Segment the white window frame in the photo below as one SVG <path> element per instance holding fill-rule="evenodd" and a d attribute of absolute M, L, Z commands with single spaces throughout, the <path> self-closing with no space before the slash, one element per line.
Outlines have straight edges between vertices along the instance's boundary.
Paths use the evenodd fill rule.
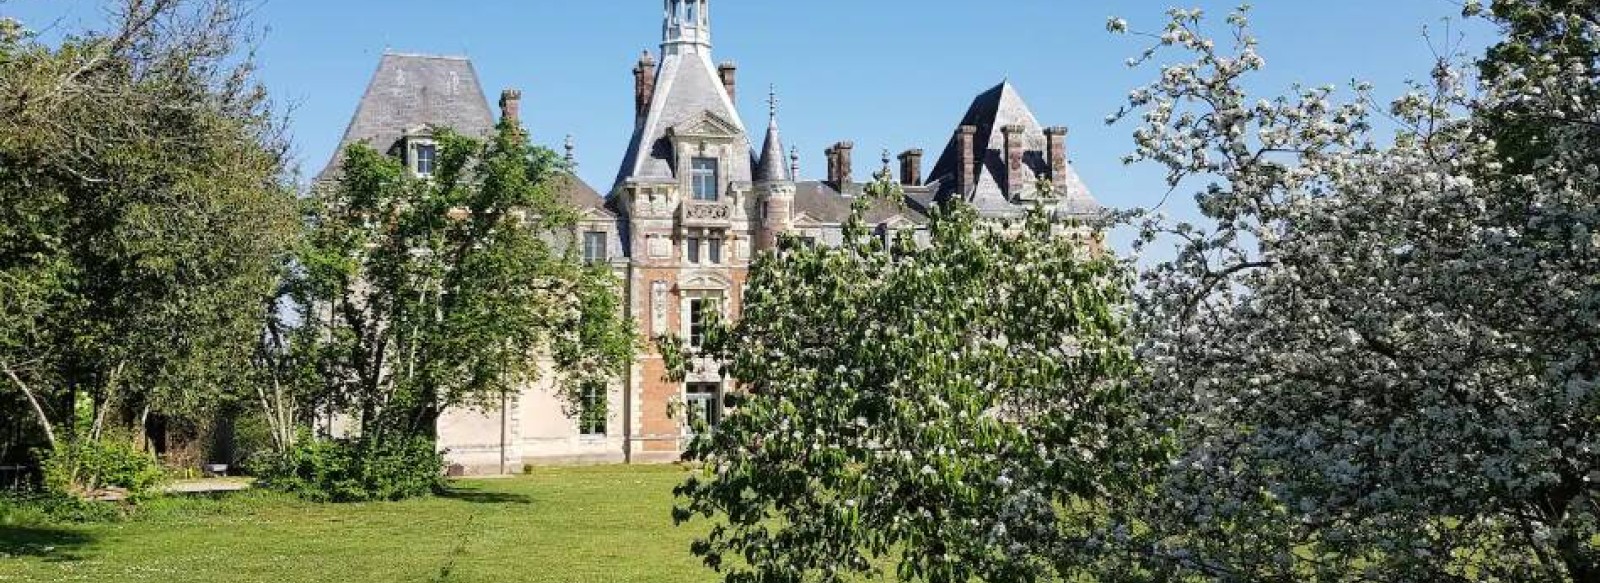
<path fill-rule="evenodd" d="M 697 156 L 690 159 L 690 187 L 692 200 L 703 202 L 716 202 L 720 200 L 720 163 L 718 159 L 713 157 L 701 157 Z M 709 168 L 700 168 L 703 162 L 709 162 Z M 702 190 L 702 181 L 708 181 L 704 186 L 708 186 L 708 190 Z"/>

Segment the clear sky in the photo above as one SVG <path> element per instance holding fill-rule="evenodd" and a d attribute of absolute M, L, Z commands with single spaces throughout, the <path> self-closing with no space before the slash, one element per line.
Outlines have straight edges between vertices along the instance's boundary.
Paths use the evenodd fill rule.
<path fill-rule="evenodd" d="M 925 148 L 930 168 L 973 96 L 1009 77 L 1045 124 L 1070 126 L 1069 156 L 1101 203 L 1117 207 L 1153 205 L 1166 193 L 1161 168 L 1122 165 L 1119 159 L 1131 150 L 1130 125 L 1106 126 L 1103 118 L 1123 104 L 1127 91 L 1156 75 L 1153 68 L 1129 70 L 1123 62 L 1143 49 L 1143 39 L 1105 33 L 1108 16 L 1123 16 L 1137 29 L 1158 29 L 1169 6 L 1206 8 L 1222 33 L 1222 18 L 1237 0 L 712 0 L 715 58 L 739 63 L 740 109 L 749 127 L 762 128 L 768 84 L 776 85 L 786 142 L 800 149 L 804 176 L 814 178 L 824 173 L 823 148 L 842 139 L 856 142 L 858 175 L 876 168 L 881 149 Z M 279 100 L 292 106 L 296 153 L 305 176 L 314 175 L 329 158 L 384 50 L 469 56 L 492 99 L 502 87 L 524 91 L 523 115 L 536 140 L 557 148 L 568 133 L 575 137 L 581 176 L 603 192 L 608 191 L 633 126 L 631 69 L 641 51 L 660 43 L 661 0 L 262 0 L 254 18 L 266 30 L 259 52 L 262 77 Z M 1494 32 L 1481 24 L 1463 25 L 1459 0 L 1257 0 L 1253 16 L 1269 68 L 1253 86 L 1265 95 L 1280 93 L 1292 83 L 1341 84 L 1357 78 L 1375 83 L 1381 96 L 1400 93 L 1405 79 L 1426 75 L 1435 54 L 1421 31 L 1431 28 L 1435 47 L 1449 41 L 1476 52 Z M 0 4 L 0 13 L 19 17 L 31 28 L 94 26 L 101 21 L 100 3 L 88 0 L 12 0 Z M 1184 192 L 1166 207 L 1179 217 L 1192 214 L 1193 204 Z M 1444 35 L 1447 16 L 1455 34 Z"/>

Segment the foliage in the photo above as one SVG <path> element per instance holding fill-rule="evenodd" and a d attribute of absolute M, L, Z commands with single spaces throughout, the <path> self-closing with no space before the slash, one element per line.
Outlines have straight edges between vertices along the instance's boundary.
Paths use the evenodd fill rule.
<path fill-rule="evenodd" d="M 1595 56 L 1600 8 L 1591 2 L 1500 0 L 1491 11 L 1508 36 L 1480 65 L 1487 73 L 1475 88 L 1450 60 L 1439 61 L 1428 83 L 1381 107 L 1359 83 L 1344 105 L 1333 88 L 1298 89 L 1290 96 L 1257 101 L 1242 87 L 1263 65 L 1243 11 L 1230 15 L 1236 41 L 1229 52 L 1205 37 L 1199 11 L 1175 11 L 1140 63 L 1175 49 L 1193 60 L 1162 66 L 1158 80 L 1134 92 L 1126 114 L 1138 121 L 1136 159 L 1164 165 L 1175 189 L 1197 181 L 1196 200 L 1213 227 L 1146 222 L 1145 241 L 1169 235 L 1179 243 L 1177 257 L 1148 272 L 1139 299 L 1140 354 L 1149 367 L 1153 394 L 1170 396 L 1157 413 L 1183 419 L 1182 452 L 1142 517 L 1147 530 L 1134 545 L 1164 577 L 1232 581 L 1593 581 L 1600 577 L 1596 478 L 1600 430 L 1600 163 Z M 1392 136 L 1375 136 L 1373 116 L 1384 114 L 1396 129 Z"/>
<path fill-rule="evenodd" d="M 71 524 L 85 524 L 118 522 L 128 517 L 130 507 L 115 503 L 87 500 L 74 496 L 28 492 L 0 492 L 0 529 Z"/>
<path fill-rule="evenodd" d="M 676 490 L 681 500 L 673 515 L 681 523 L 699 515 L 712 519 L 711 531 L 693 550 L 730 582 L 838 581 L 890 567 L 898 579 L 949 582 L 1055 580 L 1086 574 L 1099 560 L 1092 551 L 1111 531 L 1112 503 L 1146 488 L 1145 468 L 1162 465 L 1165 431 L 1157 421 L 1143 416 L 1129 388 L 1137 370 L 1123 330 L 1130 278 L 1120 262 L 1075 243 L 1038 211 L 1012 223 L 983 223 L 970 208 L 957 206 L 933 219 L 930 244 L 920 248 L 908 232 L 887 244 L 861 226 L 861 201 L 840 248 L 808 247 L 789 239 L 779 253 L 761 256 L 751 272 L 741 320 L 706 339 L 706 355 L 718 358 L 745 389 L 715 432 L 700 432 L 684 456 L 701 468 Z M 899 197 L 899 190 L 886 171 L 871 188 L 871 197 Z"/>
<path fill-rule="evenodd" d="M 163 482 L 165 477 L 157 459 L 149 453 L 143 452 L 126 440 L 108 440 L 96 441 L 81 439 L 57 447 L 41 455 L 45 491 L 51 494 L 64 497 L 83 497 L 105 488 L 115 488 L 126 490 L 132 499 L 153 493 Z"/>
<path fill-rule="evenodd" d="M 394 439 L 382 441 L 364 439 L 306 440 L 285 453 L 267 456 L 255 465 L 259 486 L 292 494 L 311 501 L 339 503 L 400 500 L 431 495 L 444 487 L 443 458 L 430 439 L 414 438 L 407 440 Z"/>
<path fill-rule="evenodd" d="M 617 283 L 611 274 L 585 268 L 572 251 L 554 243 L 572 232 L 576 212 L 558 198 L 552 188 L 567 172 L 554 152 L 531 145 L 515 122 L 505 122 L 487 142 L 435 128 L 440 163 L 432 177 L 416 177 L 402 162 L 358 144 L 345 151 L 338 182 L 319 188 L 305 209 L 310 232 L 297 262 L 302 269 L 293 294 L 307 324 L 303 338 L 315 344 L 308 351 L 322 385 L 320 401 L 355 418 L 362 436 L 377 443 L 433 434 L 438 416 L 449 407 L 496 406 L 502 397 L 540 377 L 539 354 L 553 354 L 568 403 L 576 403 L 583 384 L 616 377 L 632 361 L 632 325 L 622 317 Z"/>
<path fill-rule="evenodd" d="M 223 400 L 246 366 L 264 314 L 259 299 L 269 293 L 286 243 L 294 234 L 293 196 L 284 171 L 284 141 L 263 89 L 254 82 L 251 64 L 234 49 L 245 39 L 240 11 L 228 0 L 155 0 L 123 3 L 108 31 L 67 35 L 58 45 L 48 45 L 9 22 L 0 28 L 0 352 L 0 378 L 6 391 L 23 394 L 31 421 L 52 445 L 82 434 L 93 441 L 108 424 L 139 425 L 149 414 L 186 415 L 203 411 Z M 73 426 L 80 397 L 94 410 L 89 427 Z"/>

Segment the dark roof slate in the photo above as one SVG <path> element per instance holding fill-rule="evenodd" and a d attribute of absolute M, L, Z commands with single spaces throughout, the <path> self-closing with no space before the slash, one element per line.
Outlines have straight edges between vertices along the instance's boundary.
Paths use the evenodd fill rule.
<path fill-rule="evenodd" d="M 337 166 L 345 148 L 362 141 L 381 151 L 386 151 L 410 131 L 432 126 L 449 128 L 465 135 L 486 136 L 494 129 L 495 118 L 473 65 L 467 58 L 459 57 L 387 53 L 382 58 L 332 158 L 318 178 L 327 177 Z"/>
<path fill-rule="evenodd" d="M 998 214 L 1023 212 L 1027 208 L 1020 208 L 1008 200 L 1002 183 L 1006 174 L 1003 128 L 1009 125 L 1023 126 L 1025 180 L 1031 182 L 1039 177 L 1049 175 L 1049 164 L 1045 157 L 1048 146 L 1043 127 L 1012 84 L 1005 81 L 976 97 L 957 127 L 971 125 L 977 128 L 974 146 L 979 155 L 975 186 L 971 192 L 955 193 L 961 157 L 959 140 L 952 136 L 929 176 L 929 185 L 938 187 L 936 199 L 942 203 L 959 197 L 974 205 L 981 212 Z M 1100 207 L 1081 179 L 1069 163 L 1066 178 L 1066 192 L 1061 195 L 1060 210 L 1077 214 L 1099 212 Z"/>

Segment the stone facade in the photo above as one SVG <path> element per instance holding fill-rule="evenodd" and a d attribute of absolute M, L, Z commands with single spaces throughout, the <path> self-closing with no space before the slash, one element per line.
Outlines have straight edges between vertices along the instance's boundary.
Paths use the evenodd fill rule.
<path fill-rule="evenodd" d="M 785 234 L 816 244 L 838 245 L 851 204 L 865 186 L 855 174 L 854 144 L 845 140 L 827 148 L 828 178 L 817 182 L 798 179 L 798 154 L 783 147 L 774 98 L 769 98 L 769 121 L 758 145 L 737 111 L 736 67 L 730 62 L 713 65 L 709 0 L 665 0 L 660 52 L 646 51 L 634 66 L 635 131 L 615 179 L 605 197 L 576 177 L 568 177 L 561 191 L 583 214 L 572 243 L 583 246 L 587 259 L 608 264 L 624 283 L 625 306 L 645 340 L 672 334 L 694 342 L 707 314 L 738 318 L 749 265 L 760 252 L 775 248 Z M 667 383 L 661 355 L 647 348 L 628 374 L 591 403 L 605 402 L 603 422 L 581 415 L 574 419 L 548 386 L 533 386 L 495 411 L 452 411 L 440 420 L 440 440 L 461 473 L 517 472 L 526 464 L 602 462 L 661 462 L 677 460 L 689 436 L 689 417 L 719 418 L 731 382 L 714 365 L 699 362 L 684 383 Z M 865 217 L 883 233 L 909 229 L 925 232 L 929 214 L 936 206 L 964 201 L 994 220 L 1018 217 L 1038 203 L 1065 219 L 1099 214 L 1100 208 L 1067 162 L 1066 129 L 1042 127 L 1008 81 L 976 97 L 931 173 L 924 178 L 920 148 L 901 153 L 898 176 L 906 193 L 904 204 L 877 204 Z M 363 140 L 402 156 L 410 155 L 431 126 L 448 126 L 464 132 L 488 132 L 495 124 L 471 63 L 457 58 L 386 54 L 345 136 L 345 143 Z M 507 90 L 501 101 L 501 116 L 517 116 L 520 94 Z"/>

